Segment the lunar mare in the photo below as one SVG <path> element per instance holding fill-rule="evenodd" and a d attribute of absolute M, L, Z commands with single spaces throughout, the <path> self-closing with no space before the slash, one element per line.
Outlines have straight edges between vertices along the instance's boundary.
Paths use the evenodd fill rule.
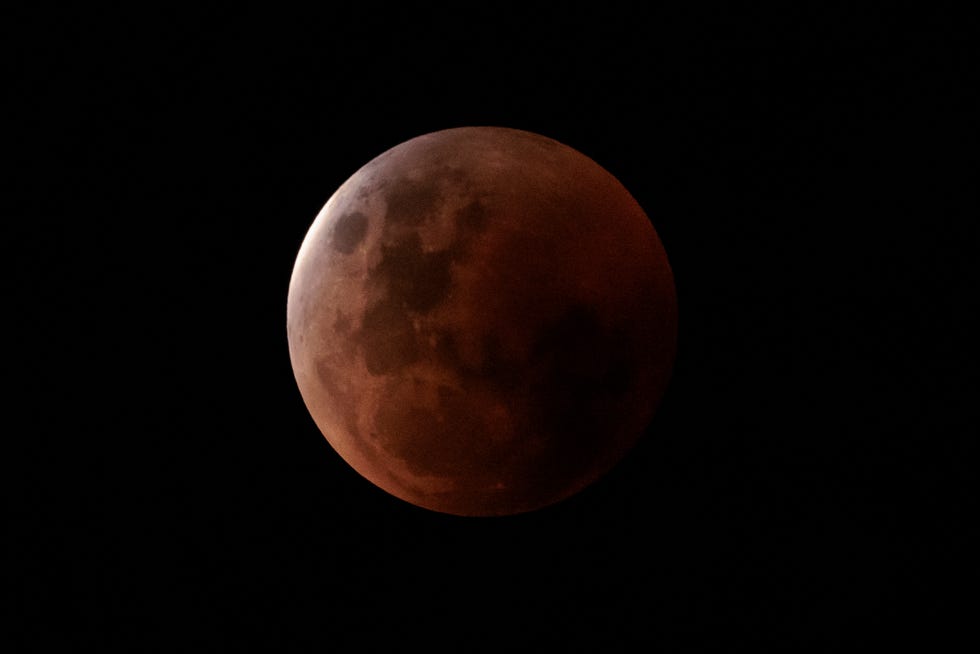
<path fill-rule="evenodd" d="M 644 210 L 612 175 L 580 152 L 539 134 L 498 127 L 465 127 L 426 134 L 397 145 L 366 164 L 338 188 L 314 220 L 296 257 L 287 298 L 287 333 L 290 358 L 297 384 L 310 414 L 331 446 L 361 475 L 397 498 L 435 511 L 468 516 L 505 515 L 535 510 L 574 495 L 603 475 L 625 455 L 643 433 L 668 383 L 676 346 L 676 301 L 673 277 L 662 245 Z"/>

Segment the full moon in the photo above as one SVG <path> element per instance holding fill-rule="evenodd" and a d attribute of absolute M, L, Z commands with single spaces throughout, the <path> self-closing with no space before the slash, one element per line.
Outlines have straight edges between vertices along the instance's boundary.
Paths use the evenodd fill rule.
<path fill-rule="evenodd" d="M 644 435 L 668 383 L 676 350 L 677 313 L 675 287 L 665 250 L 646 212 L 614 176 L 580 151 L 542 135 L 504 127 L 462 127 L 425 134 L 392 147 L 361 167 L 334 192 L 311 225 L 297 254 L 287 294 L 287 335 L 290 360 L 299 391 L 316 425 L 336 452 L 359 474 L 394 497 L 433 511 L 466 516 L 510 515 L 540 509 L 575 495 L 610 471 Z"/>

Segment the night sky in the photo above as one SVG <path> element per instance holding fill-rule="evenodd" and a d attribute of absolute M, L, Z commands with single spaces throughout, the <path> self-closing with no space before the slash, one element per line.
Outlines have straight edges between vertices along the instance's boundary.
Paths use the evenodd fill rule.
<path fill-rule="evenodd" d="M 969 588 L 964 536 L 978 506 L 966 483 L 974 474 L 977 374 L 962 354 L 978 292 L 966 275 L 978 242 L 968 183 L 964 44 L 951 17 L 723 14 L 654 9 L 650 14 L 507 13 L 495 8 L 440 15 L 373 8 L 271 13 L 228 6 L 195 11 L 8 13 L 5 152 L 13 168 L 2 229 L 8 272 L 8 401 L 5 581 L 13 651 L 243 651 L 350 651 L 409 647 L 459 652 L 537 647 L 547 651 L 730 651 L 745 646 L 830 651 L 950 638 L 971 614 L 958 595 Z M 613 173 L 645 208 L 667 250 L 676 280 L 680 319 L 678 355 L 671 384 L 643 441 L 608 476 L 576 497 L 538 512 L 505 518 L 469 519 L 434 513 L 398 501 L 362 479 L 331 450 L 309 416 L 292 376 L 286 344 L 285 301 L 293 259 L 312 219 L 341 182 L 381 151 L 428 131 L 466 125 L 497 125 L 535 131 L 577 148 Z"/>

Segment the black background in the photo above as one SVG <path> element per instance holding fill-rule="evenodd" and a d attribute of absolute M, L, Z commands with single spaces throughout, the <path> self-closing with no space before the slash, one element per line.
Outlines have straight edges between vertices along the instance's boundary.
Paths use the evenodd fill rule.
<path fill-rule="evenodd" d="M 972 585 L 964 537 L 977 505 L 966 485 L 974 473 L 976 376 L 962 349 L 978 292 L 967 274 L 977 242 L 967 200 L 975 140 L 967 124 L 965 46 L 952 17 L 821 11 L 782 14 L 671 10 L 531 13 L 494 8 L 438 13 L 388 7 L 274 12 L 230 5 L 195 11 L 7 13 L 7 153 L 13 171 L 3 229 L 8 264 L 8 371 L 12 372 L 7 541 L 12 651 L 363 650 L 417 647 L 449 651 L 542 647 L 549 651 L 729 650 L 749 646 L 829 651 L 952 638 L 971 613 L 962 596 Z M 306 411 L 292 377 L 285 340 L 285 297 L 294 256 L 312 219 L 339 184 L 376 154 L 420 133 L 461 125 L 501 125 L 537 131 L 583 151 L 617 176 L 645 208 L 666 247 L 676 277 L 680 315 L 679 352 L 671 385 L 644 441 L 608 477 L 570 500 L 532 514 L 496 519 L 467 519 L 432 513 L 391 498 L 356 475 L 327 445 Z"/>

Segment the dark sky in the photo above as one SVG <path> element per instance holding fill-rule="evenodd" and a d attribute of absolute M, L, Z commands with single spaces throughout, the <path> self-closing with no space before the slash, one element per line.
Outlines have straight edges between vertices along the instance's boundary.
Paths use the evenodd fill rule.
<path fill-rule="evenodd" d="M 771 15 L 655 10 L 651 13 L 505 13 L 491 7 L 450 16 L 372 7 L 310 13 L 244 9 L 230 5 L 194 11 L 8 13 L 6 157 L 14 164 L 2 238 L 9 255 L 11 410 L 7 575 L 16 650 L 216 651 L 245 645 L 266 651 L 411 647 L 468 652 L 531 644 L 546 651 L 699 651 L 750 646 L 831 651 L 913 640 L 928 644 L 966 621 L 963 523 L 976 519 L 966 480 L 974 474 L 976 373 L 961 353 L 978 293 L 966 275 L 978 241 L 967 198 L 968 146 L 964 45 L 951 16 Z M 644 441 L 606 479 L 566 502 L 529 515 L 480 521 L 432 513 L 395 500 L 361 479 L 332 452 L 308 416 L 292 377 L 285 341 L 285 298 L 293 259 L 310 222 L 336 187 L 370 158 L 406 139 L 441 128 L 477 124 L 516 127 L 548 135 L 589 155 L 618 177 L 645 208 L 667 249 L 677 282 L 680 322 L 678 359 L 670 387 Z"/>

